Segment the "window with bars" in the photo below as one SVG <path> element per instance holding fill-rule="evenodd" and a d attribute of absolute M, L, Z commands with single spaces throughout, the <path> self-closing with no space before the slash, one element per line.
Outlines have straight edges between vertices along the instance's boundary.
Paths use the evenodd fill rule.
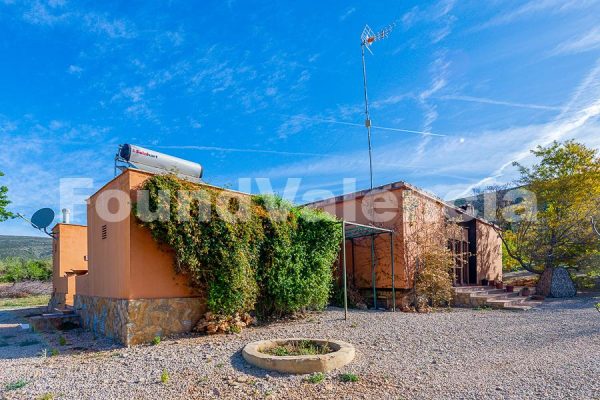
<path fill-rule="evenodd" d="M 101 237 L 103 240 L 107 238 L 107 225 L 102 225 L 101 232 Z"/>

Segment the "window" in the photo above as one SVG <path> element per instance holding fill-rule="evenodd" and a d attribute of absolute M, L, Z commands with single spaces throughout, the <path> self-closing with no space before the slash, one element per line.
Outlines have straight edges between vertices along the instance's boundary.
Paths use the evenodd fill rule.
<path fill-rule="evenodd" d="M 107 238 L 107 225 L 102 225 L 101 232 L 101 236 L 103 240 Z"/>

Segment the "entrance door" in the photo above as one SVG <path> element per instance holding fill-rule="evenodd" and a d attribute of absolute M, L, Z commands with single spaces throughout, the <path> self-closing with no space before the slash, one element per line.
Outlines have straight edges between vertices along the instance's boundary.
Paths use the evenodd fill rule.
<path fill-rule="evenodd" d="M 461 239 L 453 239 L 449 240 L 448 245 L 449 250 L 451 251 L 454 258 L 454 264 L 452 276 L 453 278 L 453 286 L 459 286 L 468 285 L 470 282 L 470 265 L 469 261 L 470 257 L 469 246 L 469 229 L 463 226 Z"/>

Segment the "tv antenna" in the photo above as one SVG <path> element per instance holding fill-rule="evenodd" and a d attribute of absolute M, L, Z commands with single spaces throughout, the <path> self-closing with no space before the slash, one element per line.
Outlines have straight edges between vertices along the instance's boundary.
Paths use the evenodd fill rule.
<path fill-rule="evenodd" d="M 369 112 L 369 108 L 367 84 L 367 77 L 365 55 L 365 49 L 373 55 L 373 53 L 370 47 L 374 42 L 382 40 L 388 37 L 396 25 L 396 21 L 376 33 L 366 24 L 361 34 L 361 50 L 363 73 L 363 83 L 365 106 L 365 125 L 367 129 L 368 137 L 369 164 L 370 176 L 370 189 L 373 190 L 373 179 L 372 156 L 371 131 L 371 121 Z"/>
<path fill-rule="evenodd" d="M 365 49 L 373 55 L 370 46 L 375 42 L 387 38 L 392 31 L 396 24 L 396 20 L 393 23 L 376 33 L 366 24 L 361 34 L 361 50 L 363 74 L 363 83 L 365 106 L 365 127 L 367 128 L 368 138 L 369 165 L 370 181 L 370 191 L 373 191 L 373 177 L 372 154 L 371 131 L 371 121 L 369 112 L 369 108 L 367 84 L 367 79 L 365 55 Z M 373 235 L 371 237 L 371 260 L 373 291 L 373 303 L 374 309 L 377 309 L 376 286 L 375 247 L 375 239 Z M 373 199 L 371 199 L 370 216 L 370 224 L 373 225 L 374 221 L 374 208 Z"/>

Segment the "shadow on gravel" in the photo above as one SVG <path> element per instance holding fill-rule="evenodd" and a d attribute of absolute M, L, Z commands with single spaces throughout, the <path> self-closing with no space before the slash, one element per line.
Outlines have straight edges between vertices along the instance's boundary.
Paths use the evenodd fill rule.
<path fill-rule="evenodd" d="M 283 377 L 290 376 L 290 374 L 285 374 L 274 371 L 265 370 L 254 366 L 250 364 L 245 361 L 242 355 L 242 350 L 240 349 L 230 357 L 231 364 L 233 368 L 242 373 L 253 376 L 257 378 L 265 379 L 267 375 L 271 377 Z"/>
<path fill-rule="evenodd" d="M 38 314 L 46 308 L 35 307 L 30 308 L 22 308 L 16 309 L 0 310 L 0 359 L 28 358 L 41 356 L 43 349 L 48 346 L 44 338 L 39 334 L 27 329 L 22 329 L 21 324 L 27 324 L 26 316 L 33 314 Z"/>
<path fill-rule="evenodd" d="M 577 296 L 572 298 L 546 298 L 543 304 L 544 308 L 550 311 L 555 310 L 595 310 L 594 304 L 600 301 L 600 292 L 578 292 Z"/>
<path fill-rule="evenodd" d="M 33 358 L 86 353 L 91 353 L 91 357 L 109 350 L 121 347 L 111 340 L 97 337 L 91 332 L 78 328 L 66 331 L 40 332 L 35 332 L 30 329 L 23 329 L 21 324 L 28 324 L 27 317 L 40 314 L 45 311 L 46 307 L 33 307 L 16 309 L 0 310 L 0 360 L 5 359 Z"/>

